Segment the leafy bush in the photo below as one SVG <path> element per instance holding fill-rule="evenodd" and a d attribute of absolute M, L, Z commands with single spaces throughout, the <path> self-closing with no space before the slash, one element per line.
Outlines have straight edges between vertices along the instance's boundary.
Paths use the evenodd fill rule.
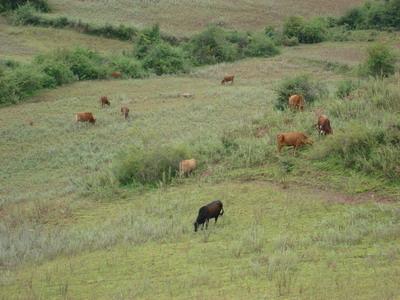
<path fill-rule="evenodd" d="M 288 38 L 297 38 L 300 43 L 318 43 L 323 41 L 326 39 L 327 29 L 328 26 L 324 19 L 316 18 L 307 22 L 301 17 L 293 16 L 286 21 L 284 25 L 283 34 Z"/>
<path fill-rule="evenodd" d="M 155 45 L 160 43 L 161 41 L 160 29 L 158 25 L 154 25 L 154 26 L 148 29 L 146 29 L 141 33 L 139 38 L 135 46 L 134 51 L 135 56 L 139 59 L 143 59 L 150 51 L 154 46 Z"/>
<path fill-rule="evenodd" d="M 66 62 L 55 58 L 55 57 L 47 55 L 38 56 L 35 60 L 35 64 L 39 66 L 40 69 L 54 80 L 54 87 L 57 86 L 68 83 L 73 82 L 76 78 L 74 74 L 70 68 L 66 63 Z"/>
<path fill-rule="evenodd" d="M 387 46 L 380 44 L 376 44 L 368 49 L 368 56 L 366 61 L 364 65 L 366 75 L 370 75 L 376 77 L 387 77 L 395 73 L 395 67 L 396 57 L 393 53 Z"/>
<path fill-rule="evenodd" d="M 172 74 L 180 72 L 187 70 L 187 65 L 183 53 L 179 48 L 175 48 L 163 42 L 162 43 L 156 44 L 143 59 L 143 64 L 144 68 L 153 71 L 156 75 L 168 74 Z"/>
<path fill-rule="evenodd" d="M 302 32 L 305 25 L 305 21 L 304 18 L 297 16 L 293 16 L 289 18 L 288 18 L 284 24 L 283 29 L 283 34 L 286 36 L 290 38 L 294 37 L 299 38 Z"/>
<path fill-rule="evenodd" d="M 224 31 L 220 28 L 216 27 L 210 27 L 203 32 L 192 37 L 188 44 L 187 44 L 186 48 L 193 60 L 196 65 L 212 64 L 229 61 L 234 61 L 238 56 L 238 46 L 234 44 L 229 41 L 227 36 Z"/>
<path fill-rule="evenodd" d="M 267 57 L 271 56 L 276 55 L 279 53 L 279 49 L 275 46 L 274 42 L 269 38 L 262 34 L 260 34 L 252 36 L 250 43 L 249 43 L 245 52 L 247 56 L 260 57 Z"/>
<path fill-rule="evenodd" d="M 48 0 L 0 0 L 0 12 L 3 11 L 14 10 L 19 8 L 20 7 L 28 4 L 35 8 L 37 10 L 39 10 L 43 12 L 48 12 L 50 11 L 50 7 L 47 1 Z"/>
<path fill-rule="evenodd" d="M 339 98 L 343 99 L 347 97 L 351 94 L 351 92 L 357 89 L 359 85 L 354 82 L 355 81 L 349 80 L 344 80 L 339 83 L 336 94 Z"/>
<path fill-rule="evenodd" d="M 13 16 L 13 23 L 17 25 L 38 25 L 40 22 L 40 17 L 37 16 L 35 7 L 29 3 L 27 4 L 19 7 L 14 11 Z"/>
<path fill-rule="evenodd" d="M 136 185 L 155 185 L 161 182 L 165 183 L 169 183 L 173 177 L 177 176 L 179 171 L 179 162 L 183 159 L 188 159 L 187 149 L 168 147 L 165 146 L 151 149 L 142 149 L 135 147 L 126 152 L 121 154 L 117 157 L 113 168 L 113 172 L 120 184 L 125 185 L 133 184 Z"/>
<path fill-rule="evenodd" d="M 284 46 L 290 47 L 299 45 L 299 41 L 297 37 L 291 37 L 283 36 L 281 40 L 281 44 Z"/>
<path fill-rule="evenodd" d="M 391 28 L 400 28 L 400 2 L 397 0 L 379 0 L 381 1 L 369 2 L 366 3 L 361 7 L 354 8 L 350 10 L 343 16 L 338 20 L 338 25 L 346 25 L 353 29 L 372 29 L 372 28 L 381 30 Z"/>
<path fill-rule="evenodd" d="M 284 25 L 283 34 L 289 38 L 297 38 L 300 43 L 317 43 L 321 42 L 325 40 L 327 35 L 327 29 L 328 25 L 327 25 L 326 21 L 320 18 L 316 18 L 307 22 L 301 17 L 293 16 L 286 21 Z"/>
<path fill-rule="evenodd" d="M 146 77 L 147 73 L 143 68 L 141 62 L 131 57 L 125 56 L 120 56 L 122 55 L 118 56 L 110 58 L 111 68 L 114 70 L 122 72 L 123 76 L 126 76 L 130 78 L 142 78 Z"/>
<path fill-rule="evenodd" d="M 327 31 L 327 26 L 325 22 L 321 19 L 314 19 L 305 24 L 298 38 L 301 43 L 319 43 L 325 40 L 326 39 Z"/>
<path fill-rule="evenodd" d="M 326 92 L 324 88 L 319 84 L 321 83 L 313 82 L 307 75 L 298 76 L 286 79 L 277 87 L 276 91 L 278 95 L 276 100 L 275 107 L 280 110 L 284 110 L 287 106 L 289 97 L 294 94 L 298 94 L 302 95 L 307 103 L 311 103 L 321 96 Z"/>
<path fill-rule="evenodd" d="M 101 79 L 106 78 L 109 71 L 106 66 L 104 60 L 100 55 L 93 51 L 86 49 L 82 48 L 78 48 L 72 51 L 62 51 L 58 53 L 57 58 L 65 62 L 70 68 L 73 74 L 77 76 L 79 80 L 97 79 Z"/>

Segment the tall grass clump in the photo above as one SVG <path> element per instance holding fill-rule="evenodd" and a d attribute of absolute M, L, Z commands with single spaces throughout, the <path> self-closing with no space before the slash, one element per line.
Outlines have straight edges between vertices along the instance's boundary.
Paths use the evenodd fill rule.
<path fill-rule="evenodd" d="M 299 76 L 292 77 L 283 80 L 280 84 L 275 90 L 278 96 L 275 102 L 275 108 L 279 110 L 283 110 L 287 108 L 288 104 L 288 100 L 291 95 L 297 94 L 302 95 L 307 103 L 313 103 L 317 99 L 326 93 L 325 88 L 319 83 L 313 81 L 309 76 L 305 75 L 301 75 Z"/>
<path fill-rule="evenodd" d="M 342 80 L 344 81 L 340 81 L 337 88 L 336 95 L 339 98 L 344 99 L 349 96 L 354 91 L 359 87 L 359 84 L 357 83 L 353 80 Z"/>
<path fill-rule="evenodd" d="M 179 147 L 169 147 L 165 146 L 151 149 L 144 149 L 136 147 L 133 147 L 119 155 L 115 160 L 113 168 L 113 173 L 121 185 L 156 185 L 159 183 L 170 183 L 172 179 L 178 175 L 179 169 L 179 162 L 184 159 L 188 159 L 188 152 L 186 149 Z"/>
<path fill-rule="evenodd" d="M 334 135 L 315 146 L 311 154 L 312 158 L 317 160 L 324 159 L 342 167 L 385 178 L 391 181 L 399 181 L 400 175 L 400 140 L 400 124 L 396 123 L 379 127 L 369 126 L 371 127 L 363 126 L 354 122 L 349 122 L 342 132 L 337 131 Z"/>
<path fill-rule="evenodd" d="M 0 12 L 4 12 L 5 11 L 18 9 L 20 7 L 26 5 L 30 5 L 37 10 L 44 12 L 48 12 L 50 11 L 50 7 L 47 0 L 0 0 Z"/>
<path fill-rule="evenodd" d="M 396 57 L 390 48 L 382 44 L 377 44 L 368 48 L 368 56 L 365 62 L 361 67 L 362 73 L 369 76 L 380 77 L 380 78 L 387 77 L 395 73 L 395 69 Z"/>

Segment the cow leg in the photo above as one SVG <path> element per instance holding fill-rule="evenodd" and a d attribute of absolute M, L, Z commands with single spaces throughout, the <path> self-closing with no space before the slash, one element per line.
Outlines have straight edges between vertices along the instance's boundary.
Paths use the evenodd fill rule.
<path fill-rule="evenodd" d="M 208 220 L 207 218 L 206 223 L 206 231 L 208 228 L 209 218 Z"/>
<path fill-rule="evenodd" d="M 217 215 L 215 218 L 215 223 L 217 223 L 218 217 Z"/>
<path fill-rule="evenodd" d="M 204 229 L 204 223 L 202 223 L 201 231 L 202 230 Z"/>

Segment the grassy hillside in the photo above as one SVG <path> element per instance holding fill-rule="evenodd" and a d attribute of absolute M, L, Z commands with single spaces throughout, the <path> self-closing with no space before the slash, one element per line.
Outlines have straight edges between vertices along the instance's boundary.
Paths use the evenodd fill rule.
<path fill-rule="evenodd" d="M 0 17 L 0 51 L 2 59 L 10 59 L 20 61 L 29 61 L 33 56 L 60 49 L 72 49 L 78 46 L 87 48 L 98 51 L 104 54 L 119 53 L 125 50 L 132 50 L 132 44 L 115 40 L 81 34 L 73 31 L 49 28 L 31 27 L 17 27 L 9 25 L 4 18 Z"/>
<path fill-rule="evenodd" d="M 283 47 L 279 55 L 269 58 L 247 58 L 239 61 L 199 67 L 181 75 L 151 76 L 144 79 L 79 81 L 50 90 L 42 90 L 25 102 L 0 108 L 0 299 L 342 299 L 399 299 L 398 283 L 400 268 L 400 170 L 397 166 L 400 141 L 400 78 L 398 74 L 382 80 L 358 77 L 359 65 L 366 59 L 366 51 L 374 41 L 386 44 L 398 55 L 399 34 L 395 32 L 353 31 L 350 41 Z M 201 1 L 117 1 L 111 10 L 104 1 L 66 1 L 50 0 L 54 15 L 63 15 L 93 23 L 148 25 L 159 22 L 164 30 L 177 35 L 190 35 L 209 23 L 223 22 L 229 28 L 260 30 L 268 24 L 279 24 L 288 15 L 339 14 L 351 5 L 361 1 L 326 3 L 319 1 Z M 100 38 L 67 30 L 10 25 L 0 18 L 0 58 L 28 62 L 36 55 L 60 48 L 88 47 L 105 55 L 132 49 L 132 43 Z M 174 178 L 169 186 L 161 181 L 152 186 L 123 186 L 118 183 L 115 175 L 119 154 L 129 155 L 132 145 L 144 151 L 165 146 L 176 146 L 186 150 L 199 160 L 199 167 L 190 178 Z M 324 92 L 314 103 L 307 102 L 303 113 L 276 110 L 277 88 L 289 77 L 305 74 Z M 314 140 L 314 145 L 300 150 L 295 157 L 288 148 L 278 155 L 275 141 L 277 133 L 291 130 L 304 131 Z M 216 225 L 211 220 L 208 231 L 193 232 L 193 223 L 201 206 L 215 199 L 223 200 L 225 212 Z M 334 136 L 320 137 L 315 129 L 316 112 L 321 110 L 331 118 Z M 96 124 L 75 124 L 74 113 L 91 110 L 97 119 Z M 350 84 L 353 89 L 343 100 L 337 94 L 338 86 Z M 235 74 L 235 84 L 222 86 L 220 82 L 225 74 Z M 130 120 L 124 120 L 119 111 L 122 104 L 130 108 Z M 112 106 L 101 109 L 99 99 L 103 94 L 108 96 Z M 190 93 L 194 97 L 184 98 L 181 93 Z"/>
<path fill-rule="evenodd" d="M 53 15 L 62 16 L 66 15 L 71 18 L 80 19 L 91 23 L 102 24 L 106 22 L 118 25 L 122 23 L 126 25 L 149 26 L 158 23 L 166 32 L 181 36 L 190 35 L 201 30 L 209 24 L 220 24 L 227 28 L 243 30 L 261 30 L 267 25 L 281 24 L 286 17 L 293 15 L 300 15 L 308 17 L 319 15 L 340 15 L 350 7 L 360 4 L 363 0 L 356 0 L 346 1 L 342 0 L 333 2 L 318 0 L 307 1 L 275 0 L 261 1 L 263 0 L 251 1 L 242 0 L 236 1 L 225 1 L 221 0 L 213 1 L 172 1 L 168 0 L 156 1 L 138 1 L 124 0 L 114 4 L 110 7 L 107 2 L 102 1 L 58 0 L 50 0 L 49 2 L 54 9 Z"/>

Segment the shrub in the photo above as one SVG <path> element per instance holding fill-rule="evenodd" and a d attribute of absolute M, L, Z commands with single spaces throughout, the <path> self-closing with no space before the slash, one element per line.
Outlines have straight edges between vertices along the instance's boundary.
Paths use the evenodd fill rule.
<path fill-rule="evenodd" d="M 318 18 L 312 20 L 307 22 L 301 17 L 293 16 L 286 21 L 284 25 L 283 34 L 289 38 L 293 38 L 296 37 L 300 43 L 317 43 L 321 42 L 325 40 L 327 35 L 327 24 L 325 20 Z"/>
<path fill-rule="evenodd" d="M 386 46 L 381 44 L 376 44 L 368 49 L 368 56 L 366 61 L 364 65 L 366 75 L 370 75 L 376 77 L 387 77 L 395 72 L 395 66 L 396 58 L 392 51 Z"/>
<path fill-rule="evenodd" d="M 158 75 L 167 74 L 172 74 L 187 70 L 187 65 L 183 53 L 180 48 L 175 48 L 163 42 L 154 46 L 147 55 L 143 58 L 143 64 L 144 68 L 152 71 Z"/>
<path fill-rule="evenodd" d="M 321 96 L 325 93 L 325 89 L 318 83 L 312 81 L 308 76 L 304 75 L 298 76 L 286 79 L 277 87 L 276 91 L 278 95 L 276 100 L 275 107 L 280 110 L 284 110 L 287 106 L 289 97 L 294 94 L 298 94 L 302 95 L 307 103 L 311 103 Z"/>
<path fill-rule="evenodd" d="M 132 78 L 142 78 L 146 77 L 147 74 L 142 65 L 141 62 L 133 58 L 127 56 L 119 56 L 111 57 L 110 62 L 113 70 L 116 70 L 122 72 L 123 76 L 126 76 Z"/>
<path fill-rule="evenodd" d="M 19 7 L 14 11 L 12 19 L 13 19 L 13 23 L 16 25 L 38 25 L 40 22 L 40 17 L 36 15 L 36 10 L 34 6 L 29 3 L 27 4 Z"/>
<path fill-rule="evenodd" d="M 134 53 L 137 58 L 139 59 L 143 59 L 151 50 L 154 46 L 155 44 L 159 44 L 161 42 L 160 29 L 158 25 L 154 25 L 152 28 L 146 29 L 141 33 L 139 38 L 134 49 Z"/>
<path fill-rule="evenodd" d="M 55 86 L 55 82 L 53 78 L 46 74 L 36 66 L 32 65 L 21 65 L 10 73 L 9 78 L 15 82 L 17 86 L 17 89 L 20 93 L 20 98 L 32 95 L 35 92 L 43 88 L 49 88 Z"/>
<path fill-rule="evenodd" d="M 238 49 L 237 45 L 232 43 L 228 40 L 227 36 L 224 31 L 220 28 L 216 27 L 211 27 L 203 32 L 194 36 L 189 42 L 186 47 L 186 48 L 193 60 L 196 65 L 212 64 L 229 61 L 234 61 L 238 56 Z"/>
<path fill-rule="evenodd" d="M 365 16 L 364 12 L 362 8 L 356 7 L 358 8 L 353 8 L 346 12 L 344 16 L 343 16 L 338 20 L 338 24 L 341 25 L 346 25 L 351 29 L 358 29 L 363 27 L 365 22 Z"/>
<path fill-rule="evenodd" d="M 347 97 L 351 94 L 351 92 L 357 89 L 359 85 L 354 82 L 355 81 L 349 80 L 345 80 L 340 82 L 337 89 L 336 96 L 342 99 L 346 98 Z"/>
<path fill-rule="evenodd" d="M 124 153 L 120 154 L 116 159 L 113 168 L 113 172 L 120 184 L 125 185 L 131 184 L 138 185 L 154 185 L 161 182 L 165 183 L 169 183 L 173 177 L 177 176 L 179 171 L 179 162 L 188 157 L 186 149 L 169 147 L 165 146 L 151 149 L 142 149 L 135 147 L 130 149 Z"/>
<path fill-rule="evenodd" d="M 283 34 L 289 38 L 296 37 L 298 38 L 300 36 L 303 29 L 305 25 L 305 20 L 301 17 L 295 16 L 293 16 L 286 20 L 284 24 L 283 29 Z"/>
<path fill-rule="evenodd" d="M 106 78 L 108 73 L 110 73 L 105 64 L 104 59 L 100 55 L 93 51 L 86 49 L 82 48 L 78 48 L 72 51 L 62 51 L 57 54 L 57 59 L 63 60 L 70 68 L 73 74 L 77 76 L 79 80 L 98 79 Z"/>
<path fill-rule="evenodd" d="M 274 42 L 269 38 L 262 34 L 260 34 L 252 36 L 250 43 L 249 43 L 245 52 L 247 56 L 260 57 L 267 57 L 275 55 L 279 53 L 279 49 L 275 46 Z"/>
<path fill-rule="evenodd" d="M 305 24 L 302 29 L 298 38 L 301 43 L 318 43 L 323 41 L 326 39 L 327 31 L 327 26 L 325 22 L 321 19 L 314 19 Z"/>
<path fill-rule="evenodd" d="M 37 64 L 42 71 L 49 76 L 54 79 L 54 86 L 58 86 L 64 84 L 72 82 L 77 79 L 72 71 L 65 61 L 59 60 L 51 56 L 47 55 L 38 56 L 35 60 L 35 64 Z"/>
<path fill-rule="evenodd" d="M 0 12 L 2 11 L 13 10 L 17 9 L 22 6 L 26 5 L 30 5 L 36 9 L 44 12 L 48 12 L 50 11 L 50 7 L 47 1 L 48 0 L 0 0 Z"/>

